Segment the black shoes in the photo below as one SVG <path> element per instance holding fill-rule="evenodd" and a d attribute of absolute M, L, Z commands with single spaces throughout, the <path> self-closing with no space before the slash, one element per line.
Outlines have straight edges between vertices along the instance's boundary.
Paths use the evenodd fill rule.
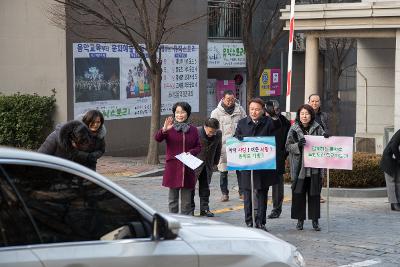
<path fill-rule="evenodd" d="M 268 215 L 268 219 L 273 219 L 281 217 L 280 216 L 280 214 L 276 212 L 272 211 L 270 215 Z"/>
<path fill-rule="evenodd" d="M 304 220 L 300 219 L 299 218 L 296 226 L 297 231 L 298 230 L 303 230 Z"/>
<path fill-rule="evenodd" d="M 321 229 L 319 225 L 318 220 L 312 220 L 312 225 L 315 231 L 321 231 Z"/>
<path fill-rule="evenodd" d="M 203 210 L 205 211 L 200 211 L 200 216 L 213 217 L 214 217 L 214 214 L 209 210 Z"/>
<path fill-rule="evenodd" d="M 261 230 L 263 230 L 267 232 L 268 232 L 268 231 L 265 225 L 263 224 L 257 224 L 256 227 L 257 228 Z"/>
<path fill-rule="evenodd" d="M 391 210 L 394 211 L 400 211 L 400 203 L 391 203 Z"/>

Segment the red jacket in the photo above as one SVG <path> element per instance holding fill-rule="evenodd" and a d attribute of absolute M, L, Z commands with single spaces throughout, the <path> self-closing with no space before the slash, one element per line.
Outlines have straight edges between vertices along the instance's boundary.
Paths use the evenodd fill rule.
<path fill-rule="evenodd" d="M 163 133 L 161 128 L 155 135 L 155 140 L 158 142 L 166 141 L 166 162 L 162 185 L 171 188 L 185 188 L 194 189 L 196 182 L 194 171 L 175 158 L 175 156 L 184 152 L 189 152 L 195 156 L 200 153 L 201 147 L 199 140 L 198 132 L 196 127 L 190 126 L 189 130 L 185 133 L 176 131 L 173 127 L 165 133 Z"/>

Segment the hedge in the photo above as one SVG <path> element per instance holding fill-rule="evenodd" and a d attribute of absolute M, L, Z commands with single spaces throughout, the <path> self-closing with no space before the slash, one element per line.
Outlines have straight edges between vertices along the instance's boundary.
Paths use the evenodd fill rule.
<path fill-rule="evenodd" d="M 0 94 L 0 145 L 10 146 L 31 149 L 37 149 L 42 143 L 53 126 L 52 118 L 55 110 L 55 91 L 53 88 L 51 96 L 40 96 L 36 94 L 31 95 L 18 93 L 8 96 Z"/>
<path fill-rule="evenodd" d="M 342 188 L 362 188 L 381 187 L 385 187 L 385 181 L 383 172 L 380 168 L 379 163 L 380 165 L 381 155 L 376 154 L 360 152 L 355 152 L 353 155 L 353 170 L 330 170 L 330 187 Z M 290 177 L 289 173 L 288 164 L 287 165 L 287 172 L 284 177 L 286 182 L 290 183 Z M 324 186 L 326 186 L 326 179 L 324 179 Z"/>

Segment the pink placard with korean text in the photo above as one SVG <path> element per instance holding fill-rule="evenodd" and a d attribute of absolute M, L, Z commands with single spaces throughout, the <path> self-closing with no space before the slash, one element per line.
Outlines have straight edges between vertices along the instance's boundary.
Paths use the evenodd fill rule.
<path fill-rule="evenodd" d="M 324 136 L 317 136 L 305 135 L 306 143 L 304 150 L 304 166 L 307 167 L 317 168 L 336 169 L 343 169 L 352 170 L 353 148 L 353 137 L 340 137 L 334 136 L 327 138 L 322 137 Z"/>

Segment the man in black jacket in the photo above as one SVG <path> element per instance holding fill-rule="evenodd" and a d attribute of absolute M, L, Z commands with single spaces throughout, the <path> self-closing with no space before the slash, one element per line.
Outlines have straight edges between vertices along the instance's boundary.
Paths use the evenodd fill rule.
<path fill-rule="evenodd" d="M 199 184 L 200 210 L 200 216 L 214 217 L 214 214 L 210 211 L 209 206 L 209 199 L 210 193 L 209 184 L 210 184 L 214 166 L 218 164 L 220 159 L 222 143 L 222 133 L 219 129 L 219 121 L 214 118 L 209 118 L 205 121 L 204 125 L 197 128 L 198 130 L 201 147 L 201 152 L 196 156 L 203 161 L 202 165 L 195 170 L 195 174 Z M 195 192 L 195 188 L 192 192 L 192 209 L 194 214 L 195 204 L 194 200 Z"/>
<path fill-rule="evenodd" d="M 279 218 L 282 211 L 282 207 L 284 196 L 284 186 L 283 175 L 285 172 L 285 161 L 288 155 L 286 151 L 285 146 L 287 135 L 291 125 L 289 120 L 284 116 L 280 113 L 279 102 L 276 100 L 271 100 L 266 103 L 266 116 L 268 116 L 273 120 L 274 124 L 274 128 L 273 132 L 275 137 L 276 143 L 276 157 L 277 169 L 276 169 L 279 182 L 272 186 L 272 193 L 273 209 L 268 218 L 270 219 Z"/>
<path fill-rule="evenodd" d="M 274 126 L 274 123 L 271 118 L 265 116 L 265 104 L 263 100 L 259 98 L 255 98 L 249 101 L 249 116 L 240 120 L 237 126 L 236 131 L 234 136 L 240 140 L 243 140 L 243 137 L 262 136 L 274 136 L 273 130 Z M 255 198 L 257 206 L 257 211 L 254 220 L 257 228 L 267 231 L 265 226 L 266 222 L 266 214 L 267 206 L 266 201 L 268 197 L 268 190 L 270 186 L 278 183 L 276 172 L 276 170 L 254 170 L 253 174 L 254 190 L 256 194 Z M 248 227 L 253 227 L 252 207 L 252 203 L 251 199 L 252 195 L 251 186 L 251 171 L 245 170 L 241 172 L 241 187 L 243 188 L 244 196 L 244 200 L 245 222 Z"/>

